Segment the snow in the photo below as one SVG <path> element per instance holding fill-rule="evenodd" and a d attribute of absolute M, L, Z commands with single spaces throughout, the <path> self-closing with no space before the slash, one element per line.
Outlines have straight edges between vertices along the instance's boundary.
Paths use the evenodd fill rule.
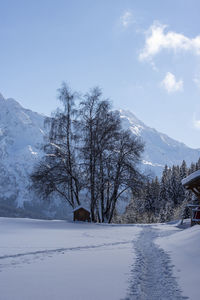
<path fill-rule="evenodd" d="M 43 122 L 44 124 L 44 117 L 36 113 L 22 107 L 18 102 L 13 99 L 4 99 L 2 95 L 0 97 L 0 175 L 4 180 L 0 184 L 0 189 L 1 199 L 5 199 L 5 201 L 15 201 L 17 206 L 23 206 L 24 201 L 31 199 L 30 192 L 27 192 L 27 188 L 30 182 L 29 175 L 32 171 L 35 164 L 42 155 L 41 146 L 43 141 L 44 131 Z M 7 196 L 9 191 L 10 197 L 8 198 Z"/>
<path fill-rule="evenodd" d="M 194 172 L 185 178 L 181 181 L 183 186 L 187 186 L 188 185 L 194 181 L 198 180 L 199 178 L 200 180 L 200 170 L 198 170 Z"/>
<path fill-rule="evenodd" d="M 184 229 L 179 227 L 179 223 L 143 225 L 126 225 L 79 223 L 71 223 L 55 220 L 51 221 L 24 219 L 0 218 L 0 300 L 22 300 L 26 299 L 35 300 L 41 300 L 45 299 L 52 300 L 61 299 L 88 300 L 115 300 L 119 299 L 140 300 L 169 300 L 188 299 L 195 300 L 199 298 L 199 289 L 200 260 L 199 256 L 200 242 L 200 226 Z"/>
<path fill-rule="evenodd" d="M 200 237 L 200 225 L 195 225 L 197 226 L 190 227 L 184 230 L 179 231 L 167 237 L 161 237 L 156 240 L 156 243 L 162 248 L 170 255 L 173 265 L 175 266 L 173 270 L 175 276 L 184 295 L 185 296 L 192 300 L 196 300 L 199 299 L 199 293 L 200 261 Z"/>
<path fill-rule="evenodd" d="M 134 248 L 136 255 L 136 261 L 132 269 L 132 275 L 131 288 L 129 292 L 129 298 L 127 299 L 134 300 L 178 300 L 182 300 L 183 298 L 182 292 L 173 274 L 173 267 L 170 262 L 170 256 L 166 253 L 154 243 L 156 237 L 160 235 L 166 236 L 171 234 L 178 229 L 171 226 L 165 225 L 163 230 L 158 229 L 157 226 L 148 225 L 143 227 L 139 237 L 134 244 Z"/>
<path fill-rule="evenodd" d="M 73 209 L 74 212 L 80 209 L 81 208 L 82 208 L 88 211 L 89 212 L 90 212 L 89 209 L 82 205 L 77 206 L 75 209 Z"/>
<path fill-rule="evenodd" d="M 143 162 L 143 169 L 153 171 L 156 175 L 160 176 L 163 170 L 163 166 L 167 164 L 169 166 L 176 165 L 180 165 L 184 159 L 187 164 L 198 161 L 200 154 L 200 149 L 192 149 L 188 147 L 184 144 L 173 139 L 169 137 L 165 134 L 161 133 L 154 129 L 146 125 L 141 121 L 131 112 L 127 110 L 119 110 L 120 114 L 122 123 L 124 129 L 130 129 L 135 136 L 142 139 L 145 144 L 145 148 L 144 153 L 142 158 Z"/>
<path fill-rule="evenodd" d="M 22 219 L 0 218 L 0 289 L 1 293 L 0 298 L 4 300 L 41 300 L 46 299 L 50 300 L 63 299 L 77 300 L 92 299 L 98 300 L 107 299 L 121 299 L 126 296 L 127 290 L 129 286 L 129 275 L 131 270 L 131 266 L 135 258 L 132 244 L 137 238 L 141 230 L 140 226 L 107 226 L 84 223 L 68 223 L 64 221 L 51 221 Z"/>
<path fill-rule="evenodd" d="M 142 162 L 144 165 L 148 165 L 154 167 L 160 167 L 164 168 L 164 165 L 161 165 L 157 163 L 153 164 L 153 163 L 148 161 L 142 160 Z"/>

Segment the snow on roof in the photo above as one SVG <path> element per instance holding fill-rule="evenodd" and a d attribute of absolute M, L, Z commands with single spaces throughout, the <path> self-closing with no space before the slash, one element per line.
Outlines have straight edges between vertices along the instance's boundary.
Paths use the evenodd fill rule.
<path fill-rule="evenodd" d="M 89 209 L 88 209 L 82 205 L 77 206 L 74 210 L 73 208 L 73 212 L 74 212 L 80 209 L 81 208 L 82 208 L 88 211 L 89 212 L 90 212 Z"/>
<path fill-rule="evenodd" d="M 198 170 L 194 172 L 185 178 L 184 179 L 183 178 L 181 182 L 183 186 L 187 186 L 196 181 L 199 179 L 200 181 L 200 170 Z"/>

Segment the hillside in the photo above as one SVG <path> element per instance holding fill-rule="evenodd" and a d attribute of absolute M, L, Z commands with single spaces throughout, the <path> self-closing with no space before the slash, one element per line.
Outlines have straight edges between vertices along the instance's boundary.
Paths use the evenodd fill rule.
<path fill-rule="evenodd" d="M 34 165 L 38 160 L 41 154 L 41 144 L 43 140 L 43 123 L 44 117 L 30 110 L 24 108 L 17 102 L 13 99 L 4 99 L 2 95 L 0 95 L 0 195 L 0 199 L 9 202 L 7 203 L 16 202 L 20 207 L 27 198 L 28 193 L 27 188 L 29 181 L 28 175 L 31 171 Z"/>
<path fill-rule="evenodd" d="M 141 138 L 145 143 L 145 151 L 143 155 L 143 168 L 148 170 L 152 170 L 156 175 L 161 175 L 163 168 L 166 164 L 169 166 L 176 165 L 180 165 L 184 159 L 188 165 L 189 164 L 198 160 L 200 156 L 200 149 L 193 149 L 187 146 L 183 143 L 177 141 L 171 138 L 165 134 L 161 133 L 154 129 L 146 125 L 141 121 L 132 113 L 130 111 L 120 110 L 121 119 L 123 124 L 123 127 L 131 130 L 133 134 Z"/>

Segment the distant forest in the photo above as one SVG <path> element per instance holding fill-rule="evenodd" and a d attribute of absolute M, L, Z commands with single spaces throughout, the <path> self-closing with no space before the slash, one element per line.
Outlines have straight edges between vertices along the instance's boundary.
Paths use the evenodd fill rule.
<path fill-rule="evenodd" d="M 182 162 L 181 166 L 177 166 L 173 165 L 172 167 L 165 166 L 161 179 L 156 178 L 149 180 L 147 179 L 138 197 L 133 197 L 130 203 L 127 207 L 124 215 L 120 217 L 116 217 L 116 222 L 129 223 L 143 223 L 164 222 L 177 219 L 189 217 L 189 211 L 186 205 L 190 201 L 196 202 L 197 200 L 195 195 L 190 191 L 184 189 L 181 183 L 181 180 L 190 174 L 200 169 L 200 158 L 197 163 L 192 163 L 188 168 L 185 161 Z"/>

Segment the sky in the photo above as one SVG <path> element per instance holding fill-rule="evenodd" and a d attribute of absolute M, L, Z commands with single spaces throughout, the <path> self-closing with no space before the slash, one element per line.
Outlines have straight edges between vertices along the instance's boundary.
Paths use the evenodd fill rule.
<path fill-rule="evenodd" d="M 25 107 L 43 114 L 48 115 L 59 105 L 57 98 L 57 90 L 65 80 L 72 89 L 84 93 L 97 85 L 102 89 L 104 97 L 111 99 L 114 109 L 126 109 L 131 111 L 146 124 L 193 148 L 200 148 L 200 20 L 199 16 L 200 6 L 200 0 L 169 0 L 165 1 L 155 0 L 70 0 L 0 0 L 0 92 L 6 98 L 12 97 L 18 101 Z"/>

